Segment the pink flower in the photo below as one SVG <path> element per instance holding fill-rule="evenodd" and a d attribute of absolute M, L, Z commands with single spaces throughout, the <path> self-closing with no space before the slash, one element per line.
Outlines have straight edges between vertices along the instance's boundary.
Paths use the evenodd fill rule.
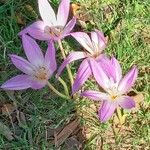
<path fill-rule="evenodd" d="M 26 28 L 19 33 L 19 35 L 22 35 L 27 33 L 36 39 L 43 40 L 47 40 L 49 41 L 50 39 L 54 40 L 58 40 L 63 38 L 68 35 L 73 28 L 76 22 L 76 18 L 73 17 L 73 19 L 69 21 L 67 25 L 66 24 L 68 19 L 70 4 L 70 0 L 62 0 L 60 4 L 58 9 L 57 16 L 56 16 L 54 11 L 51 6 L 47 0 L 38 0 L 39 11 L 42 19 L 42 21 L 37 21 Z"/>
<path fill-rule="evenodd" d="M 26 35 L 23 35 L 22 38 L 23 45 L 25 53 L 28 59 L 28 61 L 21 57 L 16 55 L 10 55 L 11 60 L 16 67 L 24 73 L 25 74 L 18 75 L 5 82 L 1 87 L 2 88 L 8 90 L 20 90 L 30 88 L 35 89 L 39 89 L 45 86 L 46 85 L 48 80 L 52 75 L 56 69 L 55 51 L 55 50 L 54 46 L 52 42 L 49 42 L 49 45 L 46 53 L 44 58 L 42 51 L 36 42 L 33 39 Z"/>
<path fill-rule="evenodd" d="M 83 51 L 81 51 L 71 52 L 69 55 L 62 64 L 58 70 L 58 75 L 60 75 L 62 71 L 65 67 L 68 64 L 76 60 L 85 58 L 84 59 L 81 64 L 79 68 L 72 88 L 72 92 L 73 94 L 79 90 L 79 89 L 84 83 L 92 73 L 92 72 L 89 61 L 92 59 L 96 60 L 97 62 L 101 63 L 106 66 L 107 66 L 109 59 L 103 54 L 102 53 L 104 49 L 106 46 L 106 40 L 103 33 L 97 30 L 95 32 L 91 32 L 91 37 L 87 36 L 89 35 L 83 32 L 78 32 L 70 34 L 86 49 Z"/>
<path fill-rule="evenodd" d="M 90 61 L 93 74 L 95 78 L 99 85 L 103 88 L 105 92 L 93 91 L 91 90 L 83 92 L 81 95 L 97 101 L 102 100 L 103 102 L 101 107 L 99 110 L 98 114 L 101 121 L 104 122 L 108 120 L 112 115 L 117 107 L 120 106 L 125 109 L 130 109 L 134 107 L 135 107 L 135 103 L 133 99 L 131 97 L 127 96 L 127 93 L 133 85 L 137 77 L 138 72 L 136 67 L 134 65 L 132 68 L 122 79 L 122 71 L 119 62 L 113 57 L 112 56 L 110 67 L 109 74 L 105 73 L 100 65 L 94 60 L 92 60 Z"/>

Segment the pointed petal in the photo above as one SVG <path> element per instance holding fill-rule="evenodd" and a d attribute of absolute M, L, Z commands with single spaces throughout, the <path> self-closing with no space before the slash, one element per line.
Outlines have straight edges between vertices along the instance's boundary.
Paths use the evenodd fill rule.
<path fill-rule="evenodd" d="M 111 66 L 111 61 L 108 56 L 104 55 L 106 54 L 101 54 L 96 60 L 98 63 L 102 68 L 109 78 L 112 78 L 112 72 L 114 72 L 114 71 Z"/>
<path fill-rule="evenodd" d="M 73 85 L 72 90 L 72 94 L 73 94 L 79 90 L 79 89 L 85 82 L 89 77 L 91 74 L 91 70 L 88 62 L 85 58 L 85 61 L 84 59 L 80 66 L 77 73 L 76 78 Z"/>
<path fill-rule="evenodd" d="M 91 32 L 91 37 L 93 45 L 95 51 L 99 51 L 101 53 L 106 46 L 104 34 L 103 33 L 99 31 L 100 32 Z"/>
<path fill-rule="evenodd" d="M 135 102 L 131 97 L 127 96 L 123 96 L 118 99 L 118 103 L 122 108 L 126 109 L 130 109 L 134 107 L 135 107 Z"/>
<path fill-rule="evenodd" d="M 70 35 L 71 30 L 72 30 L 76 23 L 76 18 L 74 16 L 68 23 L 65 27 L 63 32 L 62 35 L 63 37 L 68 36 L 69 33 Z"/>
<path fill-rule="evenodd" d="M 69 8 L 70 4 L 70 0 L 61 0 L 61 2 L 58 9 L 57 18 L 57 25 L 65 26 L 66 23 L 68 18 L 69 10 L 70 6 Z"/>
<path fill-rule="evenodd" d="M 2 88 L 6 90 L 21 90 L 25 89 L 30 88 L 30 83 L 29 76 L 27 75 L 18 75 L 14 77 L 5 82 L 1 87 Z"/>
<path fill-rule="evenodd" d="M 44 57 L 41 50 L 39 46 L 36 42 L 35 40 L 34 40 L 30 37 L 24 34 L 22 37 L 23 47 L 26 55 L 29 61 L 36 66 L 43 64 L 44 58 Z"/>
<path fill-rule="evenodd" d="M 112 102 L 107 101 L 103 101 L 103 103 L 101 107 L 98 112 L 99 117 L 102 123 L 103 122 L 104 122 L 110 119 L 114 112 L 117 106 L 117 104 Z"/>
<path fill-rule="evenodd" d="M 95 52 L 98 52 L 98 50 L 101 54 L 102 50 L 100 49 L 99 48 L 99 41 L 98 34 L 95 32 L 91 32 L 91 38 L 94 49 Z"/>
<path fill-rule="evenodd" d="M 46 41 L 51 39 L 51 38 L 50 34 L 49 34 L 45 32 L 46 24 L 42 21 L 37 21 L 35 22 L 27 27 L 28 28 L 23 29 L 19 34 L 21 37 L 23 34 L 27 34 L 27 33 L 34 38 L 40 40 L 46 40 Z"/>
<path fill-rule="evenodd" d="M 134 84 L 137 77 L 138 71 L 135 65 L 133 68 L 132 66 L 132 68 L 124 77 L 120 82 L 119 85 L 118 90 L 122 93 L 126 93 L 133 85 Z"/>
<path fill-rule="evenodd" d="M 59 68 L 58 71 L 57 75 L 59 76 L 64 68 L 66 67 L 66 65 L 76 60 L 81 59 L 86 57 L 86 54 L 83 52 L 78 51 L 76 52 L 71 52 L 69 55 L 64 61 Z"/>
<path fill-rule="evenodd" d="M 43 88 L 47 83 L 46 79 L 45 81 L 40 81 L 32 79 L 30 81 L 31 88 L 34 89 L 34 90 Z"/>
<path fill-rule="evenodd" d="M 54 11 L 48 1 L 49 0 L 38 0 L 39 11 L 42 19 L 43 19 L 44 23 L 49 26 L 53 26 L 56 25 L 56 17 Z"/>
<path fill-rule="evenodd" d="M 118 61 L 115 57 L 112 57 L 111 60 L 111 67 L 113 71 L 112 70 L 114 81 L 115 79 L 115 82 L 119 83 L 120 79 L 121 81 L 122 75 L 122 70 L 120 65 Z"/>
<path fill-rule="evenodd" d="M 112 79 L 113 83 L 119 83 L 120 79 L 121 81 L 122 75 L 122 71 L 119 63 L 113 56 L 112 59 L 108 58 L 105 54 L 101 54 L 97 59 L 98 64 L 100 65 L 109 78 L 110 79 Z"/>
<path fill-rule="evenodd" d="M 20 70 L 24 73 L 26 74 L 30 74 L 28 75 L 32 74 L 33 70 L 33 67 L 31 63 L 30 63 L 26 60 L 19 56 L 15 55 L 9 55 L 13 64 Z"/>
<path fill-rule="evenodd" d="M 45 62 L 44 62 L 47 67 L 50 71 L 50 74 L 54 74 L 53 73 L 56 69 L 57 68 L 56 57 L 55 55 L 56 51 L 54 46 L 54 42 L 50 41 L 49 40 L 48 47 L 48 48 L 45 55 Z"/>
<path fill-rule="evenodd" d="M 93 54 L 93 46 L 90 38 L 86 33 L 82 32 L 74 32 L 76 33 L 71 33 L 71 37 L 72 36 L 86 49 L 89 53 Z"/>
<path fill-rule="evenodd" d="M 98 30 L 95 30 L 96 34 L 97 33 L 99 40 L 99 48 L 103 50 L 105 48 L 106 48 L 107 41 L 104 35 L 104 33 Z"/>
<path fill-rule="evenodd" d="M 81 93 L 81 96 L 84 96 L 90 99 L 98 101 L 103 100 L 108 100 L 109 98 L 109 96 L 105 93 L 100 92 L 91 90 L 87 90 L 89 91 L 85 91 Z"/>
<path fill-rule="evenodd" d="M 93 59 L 90 59 L 90 63 L 91 69 L 93 73 L 94 77 L 100 86 L 105 90 L 107 90 L 109 87 L 109 79 L 106 74 L 103 70 L 101 66 Z"/>

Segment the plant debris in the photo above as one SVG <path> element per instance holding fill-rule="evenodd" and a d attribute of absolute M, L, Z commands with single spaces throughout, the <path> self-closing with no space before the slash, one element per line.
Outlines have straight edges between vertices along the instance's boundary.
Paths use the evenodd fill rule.
<path fill-rule="evenodd" d="M 74 120 L 68 124 L 63 128 L 63 130 L 58 133 L 56 133 L 54 134 L 55 138 L 55 146 L 58 147 L 62 144 L 63 144 L 66 139 L 72 134 L 75 129 L 77 129 L 77 128 L 79 124 L 79 123 L 78 119 L 76 119 Z"/>
<path fill-rule="evenodd" d="M 9 127 L 4 124 L 5 123 L 0 122 L 0 133 L 1 135 L 2 133 L 3 137 L 4 135 L 7 140 L 12 141 L 14 139 L 13 134 L 9 128 Z"/>

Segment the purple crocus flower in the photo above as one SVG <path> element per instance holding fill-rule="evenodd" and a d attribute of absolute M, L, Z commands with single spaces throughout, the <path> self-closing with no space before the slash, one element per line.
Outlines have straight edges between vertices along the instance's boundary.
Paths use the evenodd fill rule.
<path fill-rule="evenodd" d="M 134 107 L 135 107 L 135 103 L 133 99 L 131 97 L 127 96 L 127 93 L 133 85 L 137 77 L 138 72 L 136 67 L 134 65 L 132 68 L 122 79 L 122 71 L 119 62 L 113 57 L 112 57 L 110 66 L 109 75 L 103 71 L 102 67 L 94 60 L 92 60 L 90 61 L 93 74 L 95 78 L 99 85 L 103 88 L 105 92 L 94 91 L 92 90 L 84 91 L 81 95 L 86 97 L 97 101 L 102 100 L 102 105 L 98 112 L 99 117 L 102 122 L 104 122 L 108 120 L 112 115 L 117 107 L 119 106 L 125 109 L 130 109 Z"/>
<path fill-rule="evenodd" d="M 68 18 L 70 6 L 70 0 L 62 0 L 60 4 L 58 9 L 57 16 L 56 16 L 54 11 L 51 6 L 47 0 L 38 0 L 39 11 L 42 19 L 42 21 L 37 21 L 32 24 L 28 27 L 21 31 L 19 34 L 20 35 L 27 33 L 36 39 L 41 40 L 47 40 L 49 41 L 51 39 L 56 40 L 56 41 L 61 39 L 68 35 L 70 35 L 69 34 L 73 28 L 76 22 L 76 18 L 74 17 L 69 21 L 67 25 L 66 25 Z"/>
<path fill-rule="evenodd" d="M 26 55 L 28 59 L 28 61 L 21 57 L 16 55 L 10 55 L 11 60 L 16 67 L 24 73 L 25 74 L 18 75 L 5 82 L 1 87 L 2 88 L 6 90 L 20 90 L 30 88 L 35 89 L 39 89 L 43 87 L 47 84 L 48 80 L 52 75 L 56 69 L 55 51 L 55 49 L 53 43 L 54 42 L 49 41 L 49 45 L 46 53 L 44 58 L 42 51 L 36 42 L 33 39 L 26 35 L 23 35 L 22 38 L 24 50 Z"/>
<path fill-rule="evenodd" d="M 106 66 L 107 66 L 108 58 L 103 54 L 102 53 L 104 49 L 106 46 L 106 40 L 103 33 L 97 30 L 95 32 L 91 32 L 91 37 L 87 34 L 83 32 L 76 32 L 71 34 L 84 48 L 86 50 L 82 51 L 71 52 L 69 55 L 62 64 L 58 70 L 58 75 L 60 75 L 65 66 L 70 63 L 76 60 L 85 58 L 82 62 L 78 70 L 75 81 L 74 82 L 72 89 L 72 93 L 74 94 L 84 83 L 92 73 L 91 70 L 91 68 L 89 64 L 89 60 L 92 59 L 96 60 L 98 63 L 102 63 Z"/>

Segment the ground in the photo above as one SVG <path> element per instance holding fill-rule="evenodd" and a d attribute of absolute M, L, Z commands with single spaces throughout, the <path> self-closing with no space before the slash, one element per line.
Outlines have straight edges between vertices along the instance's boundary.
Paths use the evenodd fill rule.
<path fill-rule="evenodd" d="M 35 149 L 49 150 L 57 149 L 56 146 L 63 150 L 72 148 L 71 145 L 83 149 L 96 150 L 105 149 L 103 150 L 116 149 L 133 149 L 137 150 L 144 149 L 150 149 L 150 94 L 150 55 L 149 51 L 150 45 L 150 2 L 147 0 L 143 1 L 139 0 L 118 1 L 120 0 L 74 0 L 73 3 L 82 5 L 76 13 L 81 25 L 78 25 L 75 30 L 82 30 L 88 32 L 94 29 L 98 29 L 103 31 L 108 40 L 106 51 L 108 54 L 116 56 L 121 64 L 124 74 L 134 64 L 138 66 L 138 78 L 133 91 L 136 95 L 135 99 L 137 104 L 137 108 L 131 112 L 127 112 L 127 119 L 125 124 L 121 127 L 113 121 L 115 118 L 103 124 L 98 120 L 96 109 L 99 104 L 86 99 L 78 99 L 75 101 L 62 99 L 58 97 L 46 87 L 39 91 L 35 91 L 30 89 L 22 91 L 10 92 L 11 91 L 6 92 L 1 89 L 0 94 L 0 149 L 22 150 Z M 5 81 L 19 72 L 12 64 L 8 55 L 13 53 L 24 56 L 21 41 L 17 34 L 25 27 L 33 22 L 40 17 L 37 7 L 37 1 L 23 0 L 2 0 L 0 3 L 0 85 Z M 62 42 L 67 52 L 71 51 L 79 45 L 68 38 Z M 87 81 L 84 87 L 85 89 L 96 88 L 94 81 Z M 63 90 L 59 82 L 54 77 L 49 81 L 61 90 Z M 71 68 L 72 72 L 75 73 L 79 64 L 80 63 L 72 63 Z M 54 8 L 57 8 L 58 2 L 57 0 L 51 0 L 51 3 Z M 58 51 L 58 65 L 62 62 Z M 68 74 L 64 72 L 63 77 L 65 80 Z M 39 42 L 44 49 L 46 44 Z M 72 129 L 68 133 L 68 128 Z"/>

